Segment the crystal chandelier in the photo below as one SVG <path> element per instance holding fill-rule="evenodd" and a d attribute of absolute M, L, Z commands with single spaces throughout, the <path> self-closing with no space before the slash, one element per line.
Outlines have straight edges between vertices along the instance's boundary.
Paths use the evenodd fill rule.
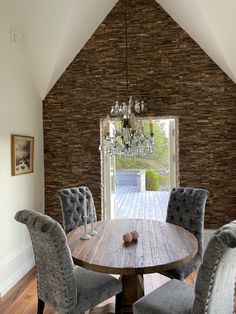
<path fill-rule="evenodd" d="M 139 118 L 140 113 L 144 111 L 144 101 L 140 102 L 136 100 L 134 102 L 130 96 L 128 103 L 124 102 L 120 104 L 117 100 L 114 105 L 112 105 L 110 113 L 103 122 L 102 129 L 102 143 L 99 148 L 106 154 L 121 156 L 135 157 L 136 156 L 144 156 L 153 153 L 154 149 L 154 144 L 153 121 L 149 121 L 149 132 L 145 131 L 143 120 Z M 125 28 L 126 48 L 126 83 L 127 99 L 129 92 L 128 67 L 128 40 L 127 23 L 128 9 L 127 0 L 126 1 Z"/>
<path fill-rule="evenodd" d="M 103 150 L 106 154 L 121 156 L 129 156 L 127 157 L 144 156 L 153 153 L 154 144 L 153 122 L 149 121 L 149 129 L 146 133 L 144 130 L 144 124 L 142 119 L 138 118 L 138 116 L 144 109 L 144 102 L 133 101 L 131 96 L 127 105 L 126 103 L 119 104 L 118 101 L 111 108 L 110 116 L 108 116 L 103 122 L 103 142 L 99 149 Z"/>

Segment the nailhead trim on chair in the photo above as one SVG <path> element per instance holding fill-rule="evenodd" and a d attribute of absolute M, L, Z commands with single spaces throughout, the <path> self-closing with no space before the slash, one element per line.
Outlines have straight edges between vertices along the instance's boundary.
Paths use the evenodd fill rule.
<path fill-rule="evenodd" d="M 75 187 L 62 189 L 57 191 L 57 196 L 59 197 L 61 205 L 63 216 L 63 225 L 66 233 L 76 228 L 84 223 L 83 217 L 84 215 L 84 206 L 88 207 L 87 208 L 88 218 L 87 222 L 89 223 L 90 221 L 89 213 L 95 213 L 95 221 L 96 219 L 96 211 L 92 194 L 88 187 L 84 186 L 79 187 Z M 83 203 L 86 202 L 86 204 Z"/>
<path fill-rule="evenodd" d="M 205 313 L 207 313 L 208 309 L 209 302 L 213 287 L 215 275 L 218 265 L 220 259 L 220 255 L 219 258 L 217 258 L 212 274 L 210 279 L 210 283 L 208 292 L 206 304 Z M 223 250 L 222 249 L 221 255 L 223 254 Z"/>
<path fill-rule="evenodd" d="M 190 273 L 198 268 L 201 262 L 203 253 L 202 234 L 203 236 L 204 218 L 205 206 L 206 200 L 209 194 L 207 190 L 197 188 L 185 187 L 177 187 L 172 189 L 169 200 L 167 211 L 167 216 L 166 221 L 170 223 L 178 225 L 186 229 L 195 235 L 198 241 L 198 251 L 196 256 L 187 264 L 177 268 L 162 273 L 162 274 L 171 278 L 176 279 L 182 280 L 187 277 Z"/>

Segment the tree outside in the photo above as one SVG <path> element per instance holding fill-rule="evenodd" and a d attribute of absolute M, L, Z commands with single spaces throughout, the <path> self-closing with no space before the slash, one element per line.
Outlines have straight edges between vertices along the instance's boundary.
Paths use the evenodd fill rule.
<path fill-rule="evenodd" d="M 146 179 L 150 178 L 146 185 L 147 190 L 164 190 L 168 189 L 169 177 L 169 164 L 168 149 L 168 133 L 166 132 L 167 124 L 167 120 L 154 120 L 153 123 L 154 140 L 155 142 L 154 148 L 154 152 L 145 156 L 139 156 L 134 158 L 130 157 L 116 157 L 116 170 L 152 170 L 152 172 L 146 172 Z M 143 122 L 145 134 L 149 134 L 149 120 L 144 120 Z M 153 184 L 149 182 L 156 182 Z"/>

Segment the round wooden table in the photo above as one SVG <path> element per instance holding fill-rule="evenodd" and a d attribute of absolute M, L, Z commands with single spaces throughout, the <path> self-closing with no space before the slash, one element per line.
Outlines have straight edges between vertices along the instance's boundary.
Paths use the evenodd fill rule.
<path fill-rule="evenodd" d="M 114 274 L 120 274 L 123 285 L 122 308 L 124 313 L 131 313 L 131 304 L 144 295 L 142 275 L 171 269 L 182 265 L 190 261 L 196 255 L 198 248 L 198 243 L 196 238 L 189 232 L 183 228 L 169 223 L 157 221 L 140 219 L 115 219 L 113 220 L 101 221 L 94 223 L 94 229 L 99 233 L 88 241 L 79 239 L 84 232 L 83 226 L 73 230 L 67 234 L 68 244 L 71 250 L 72 256 L 75 264 L 88 269 L 100 272 Z M 139 232 L 139 240 L 126 245 L 123 241 L 123 234 L 135 230 Z"/>

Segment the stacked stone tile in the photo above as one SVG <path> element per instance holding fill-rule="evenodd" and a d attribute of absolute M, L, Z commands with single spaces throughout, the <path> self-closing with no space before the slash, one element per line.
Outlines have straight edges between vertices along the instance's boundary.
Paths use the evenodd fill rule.
<path fill-rule="evenodd" d="M 147 105 L 146 116 L 159 117 L 178 117 L 178 179 L 180 185 L 205 188 L 210 191 L 210 198 L 206 207 L 205 228 L 216 228 L 225 223 L 236 218 L 236 178 L 235 174 L 236 152 L 236 132 L 235 128 L 236 108 L 236 86 L 227 76 L 154 0 L 128 0 L 128 59 L 129 93 L 136 98 L 144 100 Z M 61 222 L 61 211 L 59 201 L 55 194 L 56 190 L 63 187 L 87 185 L 93 193 L 99 218 L 103 216 L 101 204 L 102 185 L 101 178 L 101 157 L 98 149 L 100 141 L 100 120 L 108 114 L 113 101 L 118 100 L 122 101 L 127 99 L 126 82 L 125 25 L 125 2 L 120 0 L 63 74 L 44 101 L 43 111 L 44 121 L 46 213 Z"/>

